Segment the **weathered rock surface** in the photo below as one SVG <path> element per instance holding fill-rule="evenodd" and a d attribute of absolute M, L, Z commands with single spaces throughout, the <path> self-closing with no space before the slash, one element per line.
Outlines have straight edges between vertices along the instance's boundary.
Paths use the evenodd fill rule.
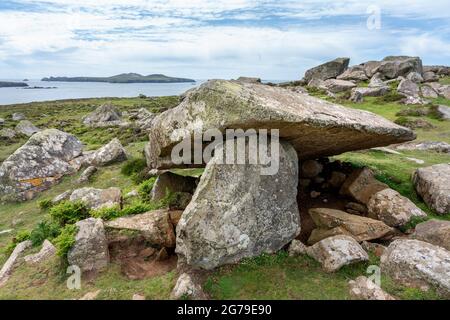
<path fill-rule="evenodd" d="M 122 113 L 116 109 L 111 103 L 107 103 L 100 106 L 93 112 L 89 114 L 83 118 L 83 124 L 91 126 L 95 126 L 99 124 L 101 125 L 109 123 L 114 124 L 122 121 Z"/>
<path fill-rule="evenodd" d="M 153 113 L 144 108 L 140 108 L 131 118 L 136 120 L 136 124 L 143 130 L 150 128 L 152 124 L 152 120 L 155 118 L 156 114 Z"/>
<path fill-rule="evenodd" d="M 314 222 L 319 229 L 332 230 L 336 230 L 337 234 L 346 234 L 351 236 L 359 242 L 381 238 L 391 232 L 391 228 L 381 221 L 376 220 L 360 216 L 349 214 L 343 211 L 325 208 L 311 208 L 309 213 Z"/>
<path fill-rule="evenodd" d="M 105 233 L 103 222 L 101 219 L 89 218 L 76 223 L 78 230 L 75 239 L 75 243 L 68 253 L 68 260 L 69 264 L 78 266 L 82 272 L 98 272 L 104 270 L 107 266 L 109 262 L 109 258 L 108 245 Z"/>
<path fill-rule="evenodd" d="M 376 193 L 389 187 L 386 184 L 382 183 L 375 178 L 373 173 L 370 169 L 366 168 L 362 168 L 353 171 L 348 177 L 342 186 L 339 194 L 349 196 L 361 203 L 367 204 L 372 196 Z"/>
<path fill-rule="evenodd" d="M 433 99 L 438 97 L 438 95 L 436 91 L 430 87 L 428 86 L 423 86 L 420 88 L 422 96 L 425 98 L 433 98 Z"/>
<path fill-rule="evenodd" d="M 450 164 L 438 164 L 431 166 L 417 169 L 413 176 L 413 183 L 417 192 L 427 204 L 431 208 L 439 214 L 446 214 L 450 212 Z"/>
<path fill-rule="evenodd" d="M 98 169 L 94 166 L 89 166 L 89 167 L 85 169 L 77 180 L 77 183 L 81 184 L 84 183 L 88 182 L 90 178 L 97 170 Z"/>
<path fill-rule="evenodd" d="M 432 219 L 428 221 L 417 224 L 414 232 L 411 236 L 412 238 L 433 244 L 434 245 L 442 247 L 450 251 L 450 221 Z"/>
<path fill-rule="evenodd" d="M 400 76 L 406 76 L 411 72 L 423 73 L 423 68 L 421 59 L 418 57 L 396 56 L 389 56 L 384 58 L 377 70 L 379 72 L 387 79 L 394 79 Z"/>
<path fill-rule="evenodd" d="M 353 297 L 359 300 L 394 300 L 396 299 L 384 291 L 376 284 L 365 276 L 361 276 L 353 280 L 349 281 L 350 293 Z"/>
<path fill-rule="evenodd" d="M 71 161 L 82 154 L 82 143 L 74 136 L 55 129 L 48 129 L 35 134 L 30 138 L 28 142 L 18 149 L 1 164 L 0 169 L 0 197 L 22 200 L 31 199 L 39 192 L 47 189 L 58 182 L 62 176 L 74 173 L 76 170 L 71 163 Z"/>
<path fill-rule="evenodd" d="M 175 236 L 174 227 L 170 218 L 170 212 L 167 210 L 154 210 L 146 213 L 124 217 L 113 220 L 106 223 L 106 227 L 119 230 L 123 229 L 137 231 L 144 236 L 144 237 L 150 244 L 170 248 L 175 247 Z"/>
<path fill-rule="evenodd" d="M 264 165 L 242 164 L 220 164 L 220 151 L 216 154 L 208 164 L 201 178 L 191 202 L 185 210 L 177 227 L 176 251 L 178 256 L 194 268 L 212 269 L 218 266 L 236 262 L 245 257 L 257 256 L 264 252 L 276 252 L 297 236 L 300 231 L 300 222 L 298 208 L 296 200 L 298 177 L 298 161 L 296 151 L 288 143 L 281 143 L 279 150 L 279 171 L 273 175 L 261 175 L 261 169 Z M 245 149 L 248 156 L 248 142 Z"/>
<path fill-rule="evenodd" d="M 122 194 L 120 189 L 112 187 L 107 189 L 97 189 L 88 187 L 84 187 L 73 191 L 70 196 L 70 201 L 81 201 L 85 203 L 89 208 L 94 209 L 99 209 L 107 207 L 115 207 L 113 206 L 121 207 L 122 201 Z"/>
<path fill-rule="evenodd" d="M 441 119 L 448 120 L 450 120 L 450 107 L 442 105 L 438 105 L 437 110 L 438 113 Z"/>
<path fill-rule="evenodd" d="M 99 149 L 91 153 L 89 153 L 84 156 L 83 163 L 88 165 L 97 166 L 105 166 L 114 163 L 124 161 L 128 158 L 127 154 L 125 149 L 117 138 L 115 138 Z"/>
<path fill-rule="evenodd" d="M 258 84 L 252 84 L 221 80 L 212 80 L 203 84 L 198 88 L 189 91 L 180 105 L 157 116 L 149 132 L 150 143 L 145 148 L 148 163 L 150 167 L 173 167 L 174 165 L 170 160 L 170 154 L 174 145 L 186 138 L 191 137 L 194 132 L 201 133 L 208 129 L 217 128 L 223 132 L 228 128 L 280 129 L 280 137 L 290 141 L 302 159 L 308 159 L 337 154 L 352 150 L 363 149 L 411 140 L 416 136 L 408 129 L 396 125 L 369 112 L 345 108 L 316 98 L 281 88 Z"/>
<path fill-rule="evenodd" d="M 423 83 L 424 79 L 420 73 L 414 71 L 407 74 L 406 79 L 407 79 L 417 84 Z"/>
<path fill-rule="evenodd" d="M 25 120 L 26 118 L 24 114 L 20 113 L 13 113 L 12 116 L 12 120 L 14 121 L 18 121 Z"/>
<path fill-rule="evenodd" d="M 368 255 L 353 237 L 342 235 L 336 235 L 338 236 L 329 237 L 318 242 L 312 246 L 306 249 L 307 254 L 322 264 L 322 268 L 327 272 L 333 272 L 338 270 L 343 266 L 363 261 L 367 261 L 369 259 Z"/>
<path fill-rule="evenodd" d="M 427 289 L 431 286 L 435 287 L 439 293 L 445 297 L 450 297 L 450 252 L 441 247 L 436 246 L 419 240 L 412 240 L 398 239 L 391 243 L 381 258 L 381 271 L 389 275 L 390 277 L 404 285 Z"/>
<path fill-rule="evenodd" d="M 173 290 L 170 297 L 175 300 L 186 298 L 195 300 L 200 299 L 204 299 L 205 296 L 200 285 L 193 280 L 192 276 L 187 273 L 182 273 L 179 277 Z"/>
<path fill-rule="evenodd" d="M 242 76 L 238 78 L 237 81 L 241 82 L 252 83 L 261 83 L 261 79 L 256 77 L 244 77 Z"/>
<path fill-rule="evenodd" d="M 389 91 L 389 87 L 387 86 L 378 86 L 374 87 L 358 87 L 352 90 L 356 93 L 356 92 L 360 94 L 364 97 L 370 96 L 375 97 L 382 96 L 388 93 Z"/>
<path fill-rule="evenodd" d="M 406 224 L 414 217 L 425 217 L 428 215 L 420 209 L 409 199 L 401 195 L 395 190 L 388 188 L 378 192 L 371 197 L 367 205 L 368 209 L 368 216 L 371 218 L 380 220 L 389 226 L 394 227 L 404 226 Z"/>
<path fill-rule="evenodd" d="M 16 137 L 17 133 L 13 130 L 9 128 L 4 128 L 0 130 L 0 138 L 3 139 L 12 139 Z"/>
<path fill-rule="evenodd" d="M 196 178 L 182 176 L 169 172 L 165 172 L 157 177 L 151 193 L 151 199 L 154 201 L 158 201 L 162 199 L 166 196 L 167 192 L 172 193 L 179 192 L 194 193 L 196 185 Z"/>
<path fill-rule="evenodd" d="M 56 196 L 52 199 L 52 203 L 55 204 L 57 204 L 63 201 L 71 199 L 70 198 L 71 193 L 72 195 L 72 190 L 68 190 Z"/>
<path fill-rule="evenodd" d="M 41 131 L 40 129 L 33 125 L 30 121 L 26 120 L 22 120 L 17 124 L 15 128 L 16 132 L 18 132 L 25 135 L 29 137 L 36 133 Z"/>
<path fill-rule="evenodd" d="M 330 61 L 310 69 L 305 72 L 304 81 L 308 82 L 313 79 L 325 80 L 335 78 L 344 72 L 348 67 L 350 59 L 348 58 L 337 58 L 337 59 Z"/>
<path fill-rule="evenodd" d="M 306 250 L 308 248 L 299 240 L 294 239 L 289 246 L 288 250 L 289 256 L 296 256 L 304 254 L 306 254 Z"/>
<path fill-rule="evenodd" d="M 337 93 L 346 91 L 356 87 L 356 84 L 350 81 L 334 79 L 330 79 L 323 81 L 319 87 L 325 90 L 329 91 L 333 93 Z"/>
<path fill-rule="evenodd" d="M 368 80 L 368 78 L 365 72 L 364 67 L 363 65 L 358 65 L 350 67 L 337 77 L 337 79 L 351 81 L 349 80 L 359 81 L 363 81 Z"/>
<path fill-rule="evenodd" d="M 369 85 L 367 86 L 372 87 L 385 87 L 387 86 L 385 82 L 384 82 L 381 74 L 379 73 L 375 73 L 370 80 Z"/>
<path fill-rule="evenodd" d="M 23 256 L 24 251 L 25 251 L 32 246 L 32 245 L 31 241 L 27 240 L 16 245 L 16 246 L 12 253 L 8 259 L 5 263 L 0 271 L 0 287 L 2 287 L 7 281 L 12 274 L 15 268 L 21 263 Z"/>
<path fill-rule="evenodd" d="M 56 255 L 57 250 L 55 246 L 49 241 L 45 240 L 42 245 L 41 249 L 38 253 L 25 256 L 24 261 L 28 264 L 37 264 L 47 260 L 51 258 Z"/>
<path fill-rule="evenodd" d="M 408 79 L 403 79 L 400 83 L 397 89 L 398 93 L 399 93 L 406 96 L 411 96 L 415 97 L 419 95 L 419 86 L 414 82 Z"/>
<path fill-rule="evenodd" d="M 381 63 L 380 61 L 369 61 L 365 63 L 364 62 L 363 67 L 365 72 L 368 78 L 371 78 L 376 74 L 379 67 Z"/>
<path fill-rule="evenodd" d="M 432 82 L 439 81 L 439 76 L 437 76 L 434 72 L 430 71 L 427 71 L 423 73 L 423 76 L 424 82 Z"/>

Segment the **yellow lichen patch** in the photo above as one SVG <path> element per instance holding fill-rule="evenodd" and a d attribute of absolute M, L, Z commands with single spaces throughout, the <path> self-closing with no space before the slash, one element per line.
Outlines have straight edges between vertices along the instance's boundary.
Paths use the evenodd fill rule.
<path fill-rule="evenodd" d="M 28 179 L 19 181 L 22 183 L 30 183 L 32 186 L 37 187 L 42 185 L 44 181 L 44 179 L 42 178 L 35 178 L 31 179 Z"/>

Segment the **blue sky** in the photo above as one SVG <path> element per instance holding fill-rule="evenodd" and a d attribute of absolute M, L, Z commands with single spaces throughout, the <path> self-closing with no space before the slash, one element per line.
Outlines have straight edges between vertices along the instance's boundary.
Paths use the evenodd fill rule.
<path fill-rule="evenodd" d="M 157 73 L 201 79 L 214 78 L 233 78 L 241 75 L 256 76 L 266 79 L 300 79 L 307 68 L 339 56 L 351 57 L 351 65 L 370 60 L 379 60 L 385 56 L 396 54 L 421 56 L 425 64 L 450 64 L 450 4 L 448 0 L 421 1 L 392 0 L 364 1 L 349 0 L 345 1 L 237 0 L 217 1 L 179 0 L 0 0 L 0 78 L 40 78 L 46 76 L 105 76 L 124 72 Z M 380 22 L 379 28 L 368 28 L 367 20 Z"/>

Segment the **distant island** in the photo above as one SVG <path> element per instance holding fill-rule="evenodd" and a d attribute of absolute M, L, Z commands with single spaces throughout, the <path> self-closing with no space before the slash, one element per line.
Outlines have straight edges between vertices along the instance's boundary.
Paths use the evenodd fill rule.
<path fill-rule="evenodd" d="M 4 82 L 0 81 L 0 88 L 7 87 L 28 87 L 28 84 L 21 82 Z"/>
<path fill-rule="evenodd" d="M 94 82 L 117 83 L 173 83 L 196 82 L 192 79 L 182 78 L 169 77 L 162 74 L 153 74 L 145 76 L 139 74 L 133 73 L 129 73 L 125 74 L 121 74 L 110 77 L 47 77 L 42 79 L 42 81 L 75 82 Z"/>

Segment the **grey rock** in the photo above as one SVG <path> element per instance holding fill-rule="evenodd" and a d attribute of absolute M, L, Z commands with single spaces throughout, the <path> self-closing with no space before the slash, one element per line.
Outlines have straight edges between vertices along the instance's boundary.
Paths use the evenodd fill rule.
<path fill-rule="evenodd" d="M 358 87 L 353 89 L 354 92 L 358 92 L 360 94 L 364 97 L 370 96 L 375 97 L 382 96 L 388 93 L 390 89 L 389 88 L 388 86 L 380 86 L 376 87 Z"/>
<path fill-rule="evenodd" d="M 334 79 L 330 79 L 323 81 L 319 87 L 332 93 L 337 93 L 346 91 L 350 90 L 355 87 L 356 87 L 356 84 L 350 81 Z"/>
<path fill-rule="evenodd" d="M 90 218 L 77 222 L 76 225 L 78 229 L 75 239 L 75 243 L 68 253 L 68 260 L 69 264 L 78 266 L 82 272 L 98 272 L 106 269 L 109 262 L 109 256 L 108 245 L 105 233 L 103 222 L 101 219 Z"/>
<path fill-rule="evenodd" d="M 412 96 L 414 97 L 419 95 L 419 87 L 416 83 L 412 81 L 407 79 L 403 79 L 400 83 L 397 89 L 398 93 L 407 96 Z"/>
<path fill-rule="evenodd" d="M 52 199 L 52 203 L 55 204 L 57 204 L 63 201 L 71 199 L 70 198 L 71 193 L 72 195 L 72 190 L 68 190 L 56 196 Z"/>
<path fill-rule="evenodd" d="M 179 277 L 173 290 L 170 297 L 175 300 L 188 298 L 195 300 L 200 299 L 204 299 L 205 296 L 203 292 L 200 284 L 196 283 L 191 275 L 187 273 L 182 273 Z"/>
<path fill-rule="evenodd" d="M 412 150 L 427 151 L 431 151 L 441 153 L 450 153 L 450 144 L 443 142 L 428 141 L 424 141 L 422 142 L 410 142 L 398 145 L 395 148 L 398 150 Z"/>
<path fill-rule="evenodd" d="M 16 132 L 23 134 L 29 137 L 36 133 L 41 131 L 40 129 L 33 125 L 30 121 L 26 120 L 21 120 L 16 126 L 15 128 Z"/>
<path fill-rule="evenodd" d="M 450 213 L 450 184 L 448 183 L 450 180 L 450 164 L 438 164 L 418 169 L 413 173 L 413 183 L 417 192 L 423 199 L 427 205 L 439 214 L 445 214 Z"/>
<path fill-rule="evenodd" d="M 84 170 L 80 176 L 77 181 L 78 185 L 79 184 L 85 183 L 90 181 L 89 180 L 93 174 L 97 171 L 97 168 L 94 166 L 90 166 Z"/>
<path fill-rule="evenodd" d="M 241 82 L 252 83 L 261 83 L 261 79 L 256 77 L 242 77 L 242 76 L 238 78 L 237 81 Z"/>
<path fill-rule="evenodd" d="M 406 79 L 407 79 L 417 84 L 418 84 L 424 81 L 424 79 L 421 74 L 415 71 L 414 71 L 407 74 Z"/>
<path fill-rule="evenodd" d="M 369 85 L 367 86 L 372 87 L 386 87 L 386 83 L 383 80 L 381 73 L 375 73 L 370 80 Z"/>
<path fill-rule="evenodd" d="M 423 73 L 423 78 L 424 82 L 435 82 L 439 81 L 439 76 L 437 76 L 434 72 L 430 71 L 427 71 Z"/>
<path fill-rule="evenodd" d="M 342 186 L 340 190 L 340 195 L 350 196 L 358 202 L 363 204 L 367 204 L 372 196 L 376 193 L 389 187 L 386 184 L 382 183 L 375 178 L 373 171 L 365 167 L 366 168 L 357 169 L 352 172 Z"/>
<path fill-rule="evenodd" d="M 88 207 L 95 210 L 107 207 L 112 207 L 116 206 L 120 208 L 122 203 L 121 189 L 112 187 L 107 189 L 98 189 L 85 187 L 84 188 L 77 189 L 72 192 L 70 197 L 70 201 L 81 201 L 85 203 Z"/>
<path fill-rule="evenodd" d="M 65 175 L 74 173 L 77 169 L 73 166 L 72 161 L 76 158 L 81 155 L 83 146 L 81 142 L 74 136 L 55 129 L 48 129 L 35 134 L 28 141 L 28 142 L 18 149 L 1 164 L 0 169 L 0 197 L 11 198 L 17 200 L 24 200 L 33 198 L 37 193 L 47 189 L 58 182 Z"/>
<path fill-rule="evenodd" d="M 436 288 L 437 292 L 446 297 L 450 297 L 450 252 L 440 247 L 419 240 L 399 239 L 391 243 L 381 258 L 381 271 L 387 274 L 394 280 L 406 286 L 417 287 L 426 290 L 432 287 Z"/>
<path fill-rule="evenodd" d="M 297 256 L 302 255 L 307 253 L 307 247 L 299 240 L 294 239 L 289 246 L 288 250 L 289 256 Z"/>
<path fill-rule="evenodd" d="M 42 262 L 46 261 L 56 255 L 57 251 L 56 247 L 49 241 L 45 240 L 42 245 L 41 249 L 38 253 L 25 256 L 24 259 L 25 263 L 33 265 L 34 264 L 38 264 Z"/>
<path fill-rule="evenodd" d="M 122 119 L 122 115 L 111 103 L 107 103 L 100 106 L 93 112 L 89 114 L 83 118 L 83 124 L 91 126 L 91 125 L 95 125 L 100 123 L 115 122 L 120 122 Z"/>
<path fill-rule="evenodd" d="M 434 89 L 429 86 L 423 86 L 420 88 L 422 96 L 425 98 L 437 98 L 438 96 L 438 95 Z"/>
<path fill-rule="evenodd" d="M 128 157 L 125 149 L 117 138 L 113 138 L 110 142 L 94 152 L 88 154 L 84 156 L 83 163 L 88 165 L 95 166 L 105 166 L 110 164 L 127 160 Z"/>
<path fill-rule="evenodd" d="M 441 85 L 439 89 L 439 95 L 444 98 L 446 99 L 450 99 L 450 85 Z"/>
<path fill-rule="evenodd" d="M 13 130 L 9 128 L 4 128 L 0 130 L 0 138 L 3 139 L 12 139 L 16 137 L 17 133 Z"/>
<path fill-rule="evenodd" d="M 405 76 L 411 72 L 423 73 L 423 68 L 421 59 L 418 57 L 396 56 L 390 56 L 384 58 L 377 70 L 379 72 L 387 79 L 394 79 L 400 76 Z"/>
<path fill-rule="evenodd" d="M 26 118 L 24 114 L 20 113 L 13 113 L 12 116 L 12 120 L 14 121 L 18 121 L 25 120 Z"/>
<path fill-rule="evenodd" d="M 349 281 L 350 293 L 351 296 L 359 300 L 394 300 L 396 299 L 384 291 L 376 284 L 365 276 L 361 276 L 353 280 Z"/>
<path fill-rule="evenodd" d="M 348 67 L 350 59 L 348 58 L 337 58 L 337 59 L 330 61 L 310 69 L 305 72 L 304 81 L 308 82 L 313 79 L 327 80 L 328 79 L 335 78 L 339 75 L 343 73 Z"/>
<path fill-rule="evenodd" d="M 436 110 L 439 115 L 441 119 L 448 120 L 450 120 L 450 107 L 443 105 L 438 105 L 437 110 Z"/>
<path fill-rule="evenodd" d="M 414 240 L 415 239 L 430 243 L 434 245 L 442 247 L 450 251 L 450 221 L 432 219 L 418 224 L 416 226 L 414 232 L 411 236 Z"/>
<path fill-rule="evenodd" d="M 300 219 L 296 200 L 298 177 L 298 161 L 296 151 L 288 143 L 280 143 L 279 171 L 274 175 L 261 175 L 262 165 L 244 164 L 236 164 L 232 165 L 220 164 L 219 151 L 208 164 L 201 178 L 192 200 L 185 210 L 177 227 L 176 253 L 178 257 L 194 268 L 212 269 L 219 266 L 237 262 L 243 258 L 257 256 L 264 252 L 272 253 L 278 251 L 298 235 L 300 231 Z M 248 144 L 246 144 L 246 154 L 248 155 Z"/>
<path fill-rule="evenodd" d="M 355 103 L 362 103 L 364 100 L 363 96 L 361 92 L 356 90 L 352 90 L 351 96 L 350 97 L 350 101 L 354 102 Z"/>
<path fill-rule="evenodd" d="M 358 65 L 350 67 L 337 77 L 337 79 L 341 80 L 345 80 L 352 81 L 350 80 L 357 81 L 363 81 L 368 80 L 368 78 L 365 72 L 364 67 L 363 65 Z"/>
<path fill-rule="evenodd" d="M 363 64 L 365 73 L 368 78 L 372 78 L 377 72 L 378 69 L 381 64 L 381 62 L 379 61 L 369 61 Z"/>
<path fill-rule="evenodd" d="M 11 255 L 5 263 L 0 271 L 0 288 L 5 284 L 12 274 L 15 268 L 18 267 L 23 260 L 23 253 L 32 246 L 31 241 L 27 240 L 18 244 L 17 244 Z"/>

